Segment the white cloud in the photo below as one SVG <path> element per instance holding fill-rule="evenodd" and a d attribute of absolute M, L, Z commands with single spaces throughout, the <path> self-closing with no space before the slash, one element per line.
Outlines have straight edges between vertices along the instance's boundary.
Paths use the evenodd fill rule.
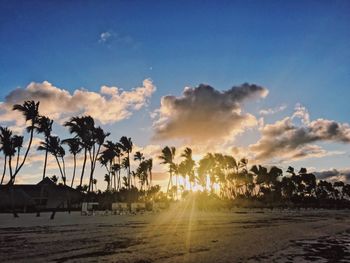
<path fill-rule="evenodd" d="M 150 79 L 145 79 L 142 85 L 129 91 L 125 91 L 116 87 L 102 86 L 99 92 L 90 91 L 83 89 L 76 90 L 72 93 L 64 89 L 55 86 L 47 81 L 40 83 L 31 82 L 26 88 L 19 88 L 12 91 L 7 95 L 4 102 L 0 104 L 0 118 L 2 123 L 12 123 L 15 121 L 16 126 L 23 128 L 25 124 L 24 119 L 18 112 L 12 110 L 13 104 L 21 104 L 26 100 L 31 100 L 40 101 L 40 106 L 39 108 L 40 114 L 48 116 L 56 121 L 61 122 L 74 115 L 90 115 L 103 124 L 114 123 L 129 118 L 133 112 L 139 110 L 146 105 L 149 99 L 155 91 L 155 87 Z"/>
<path fill-rule="evenodd" d="M 265 109 L 260 110 L 259 113 L 261 115 L 272 115 L 277 113 L 280 112 L 284 111 L 287 107 L 288 106 L 284 104 L 278 107 Z"/>
<path fill-rule="evenodd" d="M 215 89 L 208 85 L 202 84 L 195 88 L 186 87 L 183 92 L 183 95 L 179 97 L 173 96 L 166 96 L 161 99 L 161 107 L 156 111 L 157 115 L 153 114 L 152 116 L 155 120 L 153 124 L 155 131 L 154 139 L 158 140 L 175 139 L 179 139 L 192 144 L 200 144 L 212 142 L 218 143 L 218 141 L 231 139 L 237 134 L 245 130 L 246 128 L 256 126 L 258 122 L 256 118 L 251 114 L 243 112 L 242 105 L 244 101 L 264 97 L 269 93 L 267 89 L 256 85 L 244 84 L 222 92 Z"/>
<path fill-rule="evenodd" d="M 307 108 L 297 105 L 294 113 L 291 117 L 287 117 L 272 124 L 265 125 L 261 129 L 262 137 L 258 142 L 249 146 L 250 150 L 255 154 L 257 159 L 264 160 L 276 158 L 282 160 L 294 160 L 304 158 L 329 156 L 327 155 L 343 154 L 343 152 L 334 151 L 332 152 L 328 152 L 314 143 L 324 141 L 346 143 L 350 143 L 350 126 L 346 123 L 339 123 L 332 120 L 318 119 L 311 122 Z M 295 119 L 301 119 L 301 124 L 299 125 L 295 123 Z"/>
<path fill-rule="evenodd" d="M 104 43 L 108 41 L 112 36 L 112 33 L 107 31 L 106 32 L 102 32 L 100 35 L 99 41 L 100 43 Z"/>

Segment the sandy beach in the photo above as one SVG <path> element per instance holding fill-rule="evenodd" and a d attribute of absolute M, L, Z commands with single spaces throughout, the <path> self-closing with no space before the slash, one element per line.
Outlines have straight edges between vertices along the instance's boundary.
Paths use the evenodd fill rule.
<path fill-rule="evenodd" d="M 349 210 L 269 210 L 265 209 L 253 210 L 238 209 L 224 212 L 209 212 L 197 211 L 174 204 L 169 210 L 157 213 L 147 213 L 135 215 L 109 215 L 81 216 L 79 212 L 57 214 L 55 220 L 49 220 L 50 213 L 43 213 L 39 219 L 33 214 L 22 214 L 15 220 L 8 214 L 0 214 L 0 262 L 139 262 L 310 262 L 350 262 L 350 225 Z"/>

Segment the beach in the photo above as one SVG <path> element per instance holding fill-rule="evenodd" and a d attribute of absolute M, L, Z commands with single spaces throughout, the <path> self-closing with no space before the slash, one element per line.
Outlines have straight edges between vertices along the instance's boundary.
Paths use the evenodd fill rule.
<path fill-rule="evenodd" d="M 50 220 L 50 213 L 42 213 L 40 218 L 34 214 L 20 214 L 19 218 L 14 219 L 11 214 L 0 214 L 0 262 L 164 262 L 324 262 L 350 262 L 350 219 L 348 210 L 324 210 L 236 209 L 229 211 L 200 211 L 175 204 L 165 211 L 154 213 L 149 212 L 133 215 L 105 215 L 101 213 L 90 216 L 81 216 L 79 212 L 66 213 L 58 212 L 54 220 Z"/>

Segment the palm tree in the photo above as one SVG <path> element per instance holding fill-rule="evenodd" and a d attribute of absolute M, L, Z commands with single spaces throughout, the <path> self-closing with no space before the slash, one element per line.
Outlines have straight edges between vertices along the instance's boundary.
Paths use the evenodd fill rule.
<path fill-rule="evenodd" d="M 75 138 L 79 139 L 81 143 L 81 146 L 84 150 L 84 158 L 81 173 L 79 186 L 82 187 L 83 180 L 88 152 L 91 148 L 94 142 L 93 141 L 93 137 L 94 121 L 92 117 L 90 116 L 84 116 L 80 117 L 72 117 L 69 121 L 64 124 L 64 126 L 68 127 L 71 134 L 75 134 Z"/>
<path fill-rule="evenodd" d="M 13 106 L 13 110 L 16 110 L 21 112 L 24 116 L 26 121 L 30 121 L 30 125 L 25 129 L 30 133 L 29 139 L 28 146 L 23 158 L 22 162 L 20 163 L 15 171 L 11 177 L 9 184 L 14 184 L 16 176 L 23 166 L 25 162 L 32 144 L 34 131 L 36 127 L 38 121 L 39 113 L 39 102 L 30 101 L 26 101 L 22 104 L 24 105 L 16 104 Z"/>
<path fill-rule="evenodd" d="M 213 154 L 209 153 L 208 153 L 199 161 L 198 174 L 198 178 L 200 182 L 201 185 L 205 188 L 207 188 L 207 179 L 209 175 L 210 181 L 210 187 L 212 191 L 213 189 L 213 184 L 215 181 L 213 170 L 215 166 L 215 159 Z"/>
<path fill-rule="evenodd" d="M 145 184 L 146 182 L 147 184 L 148 172 L 148 163 L 146 161 L 142 161 L 139 165 L 136 171 L 136 174 L 139 179 L 140 179 L 141 189 L 142 191 Z"/>
<path fill-rule="evenodd" d="M 121 175 L 120 177 L 121 169 L 121 164 L 117 163 L 112 166 L 112 171 L 114 182 L 114 189 L 118 191 L 120 189 L 121 185 Z M 118 172 L 118 179 L 116 183 L 116 175 Z M 118 157 L 118 161 L 120 158 L 121 157 Z"/>
<path fill-rule="evenodd" d="M 128 178 L 128 186 L 130 189 L 131 185 L 131 181 L 130 164 L 130 153 L 132 152 L 133 144 L 131 138 L 126 138 L 128 137 L 124 136 L 120 138 L 119 145 L 122 150 L 127 153 L 127 161 L 126 165 L 128 172 L 127 174 Z"/>
<path fill-rule="evenodd" d="M 45 116 L 40 116 L 38 119 L 38 121 L 36 130 L 38 134 L 44 134 L 45 140 L 46 142 L 51 135 L 53 122 L 54 121 L 49 118 Z M 44 179 L 45 178 L 47 162 L 48 155 L 48 151 L 45 151 L 45 157 L 44 162 L 43 175 L 42 179 Z"/>
<path fill-rule="evenodd" d="M 176 151 L 176 148 L 174 147 L 169 148 L 168 146 L 167 146 L 162 149 L 162 156 L 161 154 L 158 158 L 163 161 L 160 163 L 163 164 L 167 164 L 169 167 L 169 180 L 167 188 L 167 194 L 168 194 L 173 185 L 172 178 L 175 167 L 174 160 L 175 155 Z"/>
<path fill-rule="evenodd" d="M 0 135 L 1 149 L 3 152 L 5 158 L 4 163 L 4 168 L 1 183 L 2 185 L 6 172 L 6 163 L 8 160 L 8 165 L 10 173 L 10 179 L 9 183 L 10 183 L 12 178 L 13 178 L 12 165 L 12 158 L 15 154 L 16 150 L 14 146 L 14 138 L 12 135 L 12 131 L 6 127 L 0 127 Z"/>
<path fill-rule="evenodd" d="M 186 162 L 185 160 L 184 160 L 180 162 L 177 167 L 177 171 L 179 175 L 183 177 L 183 181 L 186 182 L 187 171 Z M 185 184 L 184 182 L 184 187 L 182 188 L 185 188 Z"/>
<path fill-rule="evenodd" d="M 99 157 L 98 159 L 101 164 L 101 165 L 105 167 L 108 173 L 109 178 L 110 182 L 113 176 L 114 178 L 114 189 L 116 186 L 116 179 L 115 181 L 116 170 L 113 168 L 117 168 L 115 165 L 115 157 L 117 156 L 117 152 L 115 150 L 115 145 L 112 141 L 108 141 L 103 145 L 105 149 L 101 152 Z"/>
<path fill-rule="evenodd" d="M 79 152 L 81 152 L 82 148 L 82 145 L 79 139 L 80 138 L 67 138 L 69 139 L 62 140 L 62 144 L 67 144 L 69 148 L 69 152 L 73 155 L 73 174 L 71 183 L 71 187 L 73 187 L 74 179 L 75 181 L 76 167 L 76 157 Z"/>
<path fill-rule="evenodd" d="M 118 163 L 115 163 L 112 168 L 112 170 L 114 173 L 114 189 L 119 190 L 121 187 L 121 166 L 122 168 L 121 159 L 122 156 L 121 147 L 119 143 L 114 143 L 113 145 L 113 149 L 115 154 L 118 161 Z M 118 179 L 116 183 L 116 175 L 118 172 Z"/>
<path fill-rule="evenodd" d="M 93 177 L 96 165 L 97 160 L 100 152 L 101 147 L 104 143 L 105 139 L 111 134 L 109 133 L 105 133 L 103 129 L 100 127 L 93 127 L 92 130 L 92 147 L 89 148 L 90 166 L 91 167 L 90 172 L 90 176 L 88 192 L 90 192 L 90 188 L 93 188 Z"/>
<path fill-rule="evenodd" d="M 55 157 L 61 176 L 64 185 L 66 185 L 66 179 L 65 166 L 64 157 L 65 153 L 64 149 L 61 144 L 59 137 L 55 136 L 50 136 L 46 142 L 41 142 L 41 144 L 38 148 L 39 151 L 47 151 Z M 62 162 L 62 167 L 59 159 L 60 158 Z"/>
<path fill-rule="evenodd" d="M 186 175 L 189 178 L 190 190 L 192 190 L 192 183 L 194 183 L 195 179 L 194 171 L 195 163 L 195 162 L 192 157 L 192 149 L 186 147 L 184 151 L 181 155 L 184 159 L 182 166 L 185 166 L 178 169 L 180 170 L 184 170 L 182 172 L 186 173 L 182 176 L 184 176 L 184 181 L 186 181 Z"/>

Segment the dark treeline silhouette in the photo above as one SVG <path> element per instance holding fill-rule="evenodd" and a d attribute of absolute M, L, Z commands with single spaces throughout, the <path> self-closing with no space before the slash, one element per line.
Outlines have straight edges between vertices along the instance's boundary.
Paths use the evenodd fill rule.
<path fill-rule="evenodd" d="M 173 147 L 165 147 L 159 157 L 163 164 L 168 164 L 169 180 L 167 192 L 171 198 L 177 199 L 179 194 L 183 197 L 187 195 L 193 189 L 199 189 L 206 195 L 223 200 L 230 201 L 231 204 L 253 206 L 286 206 L 333 207 L 345 207 L 350 208 L 350 185 L 340 181 L 336 181 L 332 183 L 325 180 L 317 180 L 316 176 L 312 173 L 308 173 L 307 168 L 301 168 L 297 173 L 290 165 L 284 174 L 283 170 L 275 166 L 268 168 L 261 165 L 254 165 L 248 168 L 248 160 L 244 158 L 238 161 L 234 157 L 218 153 L 208 153 L 196 164 L 192 157 L 192 150 L 187 147 L 181 155 L 183 160 L 179 163 L 175 163 L 174 160 L 176 149 Z"/>
<path fill-rule="evenodd" d="M 177 199 L 185 197 L 190 193 L 200 191 L 202 196 L 211 197 L 238 205 L 259 203 L 267 206 L 272 205 L 297 206 L 304 205 L 315 207 L 349 207 L 350 191 L 350 185 L 340 181 L 331 183 L 324 180 L 317 180 L 315 175 L 302 168 L 297 173 L 291 166 L 284 172 L 279 168 L 275 166 L 269 168 L 259 165 L 248 166 L 248 159 L 237 160 L 232 156 L 216 153 L 208 153 L 196 163 L 193 159 L 191 149 L 187 148 L 180 154 L 181 162 L 175 163 L 176 147 L 163 147 L 161 154 L 158 158 L 160 163 L 166 165 L 169 175 L 166 193 L 160 192 L 160 187 L 153 185 L 152 178 L 153 158 L 147 158 L 139 151 L 133 153 L 133 143 L 130 137 L 122 136 L 119 141 L 106 140 L 111 135 L 95 124 L 94 119 L 90 116 L 73 117 L 63 125 L 68 128 L 72 137 L 61 140 L 58 136 L 52 136 L 53 121 L 49 118 L 39 114 L 39 102 L 31 101 L 26 101 L 21 105 L 17 104 L 13 106 L 13 110 L 21 112 L 27 123 L 28 142 L 24 143 L 24 137 L 16 135 L 7 127 L 0 127 L 0 149 L 4 156 L 3 171 L 1 177 L 1 184 L 7 185 L 9 190 L 15 184 L 17 176 L 24 166 L 31 148 L 35 132 L 43 137 L 37 150 L 45 152 L 42 178 L 46 177 L 47 162 L 50 155 L 55 159 L 60 173 L 60 179 L 55 175 L 50 178 L 55 182 L 60 184 L 74 186 L 86 196 L 106 204 L 110 204 L 114 201 L 161 200 Z M 104 178 L 106 185 L 106 191 L 97 190 L 96 185 L 95 171 L 98 164 L 104 167 L 106 171 Z M 67 175 L 65 158 L 66 154 L 65 146 L 73 157 L 73 170 L 72 175 Z M 82 157 L 82 165 L 80 171 L 79 183 L 75 184 L 77 172 L 77 157 Z M 134 160 L 133 171 L 130 158 Z M 85 178 L 89 183 L 83 184 Z"/>

